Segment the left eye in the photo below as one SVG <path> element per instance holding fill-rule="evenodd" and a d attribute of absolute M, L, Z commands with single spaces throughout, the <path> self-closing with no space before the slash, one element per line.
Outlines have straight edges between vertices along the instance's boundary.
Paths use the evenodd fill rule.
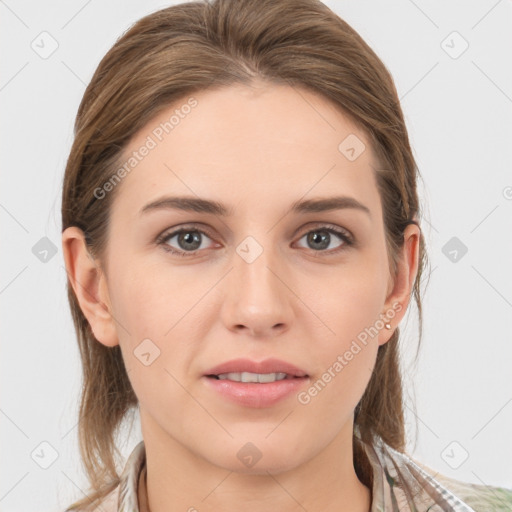
<path fill-rule="evenodd" d="M 347 234 L 345 234 L 335 229 L 331 228 L 319 228 L 310 231 L 300 238 L 306 238 L 307 243 L 314 248 L 315 251 L 326 249 L 329 245 L 332 240 L 331 235 L 335 234 L 334 235 L 339 238 L 342 242 L 333 252 L 336 252 L 339 247 L 347 246 L 351 245 L 351 241 Z"/>

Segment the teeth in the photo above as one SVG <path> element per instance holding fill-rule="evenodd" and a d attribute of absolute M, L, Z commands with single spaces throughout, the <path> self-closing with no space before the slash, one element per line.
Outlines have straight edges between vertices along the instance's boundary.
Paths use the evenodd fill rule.
<path fill-rule="evenodd" d="M 232 373 L 219 374 L 218 377 L 221 380 L 229 380 L 238 382 L 251 383 L 264 383 L 273 382 L 277 380 L 284 380 L 288 374 L 282 372 L 265 374 L 260 374 L 248 372 L 244 372 L 238 373 L 230 372 Z"/>

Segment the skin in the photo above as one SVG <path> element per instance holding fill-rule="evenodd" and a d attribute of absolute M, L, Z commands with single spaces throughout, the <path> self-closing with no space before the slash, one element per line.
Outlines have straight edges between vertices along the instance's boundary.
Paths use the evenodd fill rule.
<path fill-rule="evenodd" d="M 244 503 L 244 511 L 369 511 L 370 491 L 356 478 L 352 453 L 353 412 L 369 381 L 379 346 L 387 342 L 405 313 L 417 271 L 419 227 L 408 225 L 396 275 L 390 275 L 380 198 L 373 173 L 378 164 L 366 135 L 329 101 L 307 90 L 256 82 L 249 87 L 238 85 L 193 94 L 199 104 L 119 183 L 111 213 L 108 248 L 103 261 L 95 261 L 86 251 L 82 232 L 74 226 L 63 233 L 63 249 L 68 273 L 81 307 L 98 341 L 109 347 L 120 344 L 128 375 L 139 401 L 142 431 L 147 455 L 147 488 L 151 512 L 236 510 Z M 391 330 L 381 329 L 308 404 L 300 404 L 295 393 L 272 407 L 256 409 L 234 404 L 206 386 L 202 376 L 210 367 L 239 356 L 259 360 L 273 356 L 295 364 L 310 376 L 305 391 L 349 348 L 358 334 L 392 309 Z M 232 217 L 167 209 L 140 215 L 141 207 L 165 195 L 185 195 L 218 200 L 234 210 Z M 184 258 L 169 253 L 154 241 L 160 234 L 193 223 L 192 229 L 208 229 L 196 254 Z M 335 194 L 352 196 L 369 208 L 370 215 L 356 209 L 300 214 L 287 213 L 295 200 L 330 197 Z M 334 233 L 320 251 L 306 235 L 313 230 L 321 231 L 327 223 L 349 231 L 358 242 L 349 247 Z M 173 105 L 134 136 L 125 154 L 138 149 L 159 123 L 168 119 L 179 105 Z M 353 133 L 367 146 L 357 160 L 349 161 L 338 149 L 339 143 Z M 161 355 L 146 367 L 132 352 L 147 337 L 159 348 Z M 235 251 L 248 235 L 254 238 L 264 251 L 250 264 Z M 253 467 L 245 467 L 236 455 L 249 440 L 263 456 Z M 181 252 L 191 251 L 175 236 L 166 243 Z"/>

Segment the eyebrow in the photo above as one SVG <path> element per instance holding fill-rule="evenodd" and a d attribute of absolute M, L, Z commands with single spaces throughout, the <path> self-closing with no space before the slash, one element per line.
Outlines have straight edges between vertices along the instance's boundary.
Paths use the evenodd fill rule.
<path fill-rule="evenodd" d="M 234 215 L 233 210 L 219 202 L 196 197 L 174 197 L 166 196 L 145 205 L 140 212 L 141 215 L 149 212 L 159 210 L 174 209 L 191 212 L 212 214 L 218 216 L 229 217 Z M 371 213 L 368 207 L 367 207 L 354 198 L 347 196 L 336 196 L 332 197 L 299 201 L 292 203 L 290 210 L 291 213 L 314 213 L 346 209 L 353 209 L 364 212 L 371 217 Z"/>

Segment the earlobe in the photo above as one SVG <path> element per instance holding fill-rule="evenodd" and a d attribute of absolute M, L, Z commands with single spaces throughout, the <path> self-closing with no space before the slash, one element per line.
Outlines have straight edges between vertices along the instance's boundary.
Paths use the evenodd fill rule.
<path fill-rule="evenodd" d="M 398 260 L 396 274 L 393 280 L 393 285 L 385 303 L 385 308 L 382 316 L 385 325 L 389 322 L 391 329 L 385 328 L 381 330 L 379 337 L 379 345 L 382 345 L 390 339 L 395 329 L 398 325 L 405 314 L 410 300 L 417 274 L 419 261 L 419 245 L 421 232 L 419 227 L 415 224 L 409 224 L 404 231 L 404 240 Z"/>
<path fill-rule="evenodd" d="M 114 319 L 111 313 L 111 308 L 105 274 L 89 252 L 86 245 L 83 231 L 77 227 L 73 226 L 66 229 L 62 235 L 62 245 L 67 275 L 81 309 L 89 323 L 96 339 L 106 346 L 114 346 L 119 344 L 115 327 Z"/>

